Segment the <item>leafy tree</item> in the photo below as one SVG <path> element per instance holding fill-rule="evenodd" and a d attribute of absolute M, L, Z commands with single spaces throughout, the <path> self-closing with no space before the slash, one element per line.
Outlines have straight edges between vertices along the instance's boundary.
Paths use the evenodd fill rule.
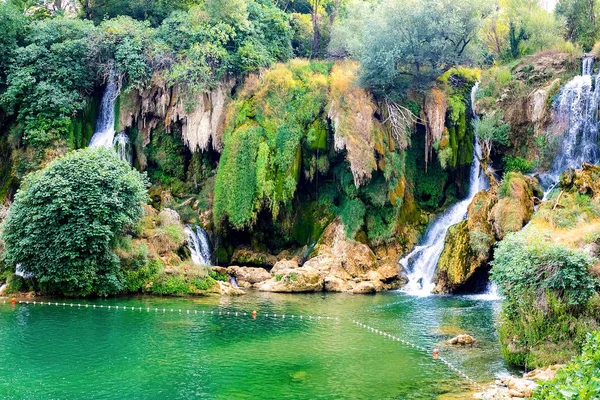
<path fill-rule="evenodd" d="M 566 38 L 583 46 L 585 50 L 590 50 L 593 46 L 600 38 L 600 31 L 597 22 L 597 18 L 600 11 L 599 3 L 595 0 L 560 0 L 556 6 L 555 13 L 564 20 L 564 26 L 565 30 L 564 34 Z"/>
<path fill-rule="evenodd" d="M 3 85 L 5 80 L 5 71 L 14 56 L 15 51 L 18 47 L 19 41 L 24 33 L 25 25 L 26 21 L 22 13 L 11 1 L 8 1 L 0 3 L 0 32 L 3 32 L 0 36 L 0 85 Z"/>
<path fill-rule="evenodd" d="M 393 0 L 384 0 L 375 9 L 364 24 L 364 47 L 360 58 L 363 70 L 363 81 L 367 86 L 379 91 L 388 93 L 392 88 L 405 87 L 416 82 L 417 78 L 424 79 L 428 82 L 444 70 L 469 59 L 469 47 L 473 44 L 482 20 L 491 10 L 490 3 L 486 0 L 471 0 L 458 2 L 451 0 L 434 1 L 434 0 L 398 2 Z"/>
<path fill-rule="evenodd" d="M 142 204 L 147 201 L 145 177 L 121 160 L 110 150 L 83 149 L 73 152 L 53 161 L 44 169 L 26 176 L 3 227 L 2 238 L 6 244 L 4 259 L 8 265 L 19 265 L 23 272 L 33 274 L 43 292 L 71 295 L 110 294 L 119 292 L 122 288 L 123 280 L 118 259 L 112 249 L 115 239 L 125 227 L 134 224 L 143 214 Z"/>
<path fill-rule="evenodd" d="M 96 50 L 91 39 L 97 30 L 90 21 L 57 18 L 34 23 L 25 38 L 25 45 L 16 49 L 14 53 L 14 61 L 10 63 L 7 72 L 7 91 L 0 97 L 0 101 L 11 113 L 17 113 L 17 120 L 23 127 L 23 139 L 25 143 L 37 147 L 43 147 L 57 139 L 66 137 L 71 124 L 70 118 L 86 105 L 86 96 L 90 94 L 94 87 L 95 69 L 94 59 Z"/>
<path fill-rule="evenodd" d="M 482 149 L 483 162 L 490 162 L 490 157 L 492 150 L 494 144 L 507 145 L 509 141 L 510 124 L 504 123 L 501 112 L 496 112 L 485 115 L 480 119 L 473 120 L 474 131 L 478 141 Z"/>
<path fill-rule="evenodd" d="M 150 1 L 144 0 L 84 0 L 82 5 L 86 18 L 98 23 L 104 20 L 120 16 L 129 16 L 135 19 L 149 21 L 151 25 L 157 26 L 174 11 L 186 9 L 189 5 L 201 2 L 194 0 L 154 0 Z"/>

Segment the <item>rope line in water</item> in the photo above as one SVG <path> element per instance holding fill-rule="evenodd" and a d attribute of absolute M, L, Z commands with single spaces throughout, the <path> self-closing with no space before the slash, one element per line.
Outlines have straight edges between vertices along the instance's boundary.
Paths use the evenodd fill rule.
<path fill-rule="evenodd" d="M 399 337 L 383 331 L 374 328 L 361 322 L 352 319 L 352 323 L 371 332 L 385 337 L 401 343 L 405 345 L 416 349 L 431 355 L 432 352 L 424 347 L 415 344 L 407 340 L 403 339 Z M 485 389 L 481 385 L 468 376 L 467 375 L 444 358 L 438 356 L 438 360 L 442 362 L 451 370 L 456 373 L 478 389 Z"/>
<path fill-rule="evenodd" d="M 216 312 L 212 310 L 209 312 L 205 310 L 183 309 L 178 309 L 159 307 L 138 307 L 118 305 L 100 305 L 85 303 L 48 302 L 28 301 L 18 301 L 18 304 L 41 306 L 74 307 L 78 309 L 109 310 L 137 311 L 141 312 L 145 310 L 148 313 L 152 312 L 157 313 L 171 313 L 201 315 L 238 316 L 252 316 L 252 313 L 244 312 L 220 311 Z M 382 331 L 356 320 L 350 320 L 353 324 L 375 334 L 388 338 L 428 354 L 432 354 L 429 350 L 412 342 L 386 332 Z M 330 320 L 340 321 L 339 317 L 321 316 L 268 313 L 253 315 L 253 319 L 259 317 L 270 318 L 293 319 L 313 321 Z M 483 390 L 483 387 L 443 357 L 438 356 L 438 360 L 444 363 L 449 369 L 457 374 L 478 389 Z M 7 300 L 3 300 L 3 304 L 7 304 Z"/>
<path fill-rule="evenodd" d="M 18 304 L 25 305 L 30 305 L 66 307 L 75 307 L 78 309 L 97 309 L 110 310 L 137 311 L 141 312 L 145 310 L 148 314 L 149 312 L 160 313 L 171 313 L 201 315 L 238 316 L 252 316 L 251 312 L 229 311 L 212 311 L 189 309 L 178 309 L 159 307 L 138 307 L 118 305 L 100 305 L 85 303 L 47 302 L 40 301 L 18 301 Z M 273 318 L 306 320 L 310 321 L 333 320 L 339 321 L 339 317 L 303 315 L 268 313 L 255 314 L 257 315 L 254 317 Z M 2 304 L 8 304 L 5 299 Z"/>

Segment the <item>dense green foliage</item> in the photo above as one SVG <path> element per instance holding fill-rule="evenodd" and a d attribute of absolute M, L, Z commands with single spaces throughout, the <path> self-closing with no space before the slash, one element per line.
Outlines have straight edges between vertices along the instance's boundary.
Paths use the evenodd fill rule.
<path fill-rule="evenodd" d="M 585 50 L 590 51 L 600 36 L 598 17 L 600 14 L 600 4 L 594 0 L 559 0 L 556 9 L 556 14 L 561 17 L 564 21 L 565 32 L 564 33 L 566 38 L 575 42 L 583 46 Z"/>
<path fill-rule="evenodd" d="M 556 378 L 543 383 L 543 385 L 534 392 L 533 399 L 542 400 L 560 400 L 564 399 L 583 400 L 591 400 L 600 398 L 600 332 L 595 332 L 588 335 L 587 341 L 583 348 L 581 355 L 573 359 L 563 368 L 558 371 Z"/>
<path fill-rule="evenodd" d="M 24 273 L 33 274 L 41 289 L 48 293 L 62 293 L 70 295 L 108 294 L 117 293 L 123 289 L 123 278 L 118 259 L 112 249 L 115 240 L 124 228 L 135 223 L 143 213 L 141 206 L 147 199 L 144 177 L 124 162 L 120 161 L 112 151 L 86 149 L 71 153 L 50 163 L 47 167 L 26 177 L 3 226 L 2 239 L 6 242 L 5 262 L 12 266 L 19 265 Z"/>
<path fill-rule="evenodd" d="M 591 275 L 589 270 L 596 260 L 583 252 L 550 242 L 541 233 L 531 229 L 509 235 L 499 243 L 494 255 L 492 278 L 499 286 L 504 296 L 500 333 L 504 353 L 508 360 L 520 365 L 536 366 L 563 361 L 577 351 L 576 347 L 583 339 L 591 321 L 587 317 L 588 303 L 593 300 L 599 283 L 597 278 Z"/>
<path fill-rule="evenodd" d="M 294 196 L 300 175 L 303 146 L 305 151 L 314 152 L 311 147 L 318 144 L 318 139 L 323 129 L 321 122 L 326 104 L 328 63 L 310 63 L 303 61 L 295 61 L 286 65 L 279 65 L 267 72 L 261 85 L 256 87 L 255 77 L 247 83 L 243 94 L 233 106 L 233 115 L 224 138 L 224 148 L 215 186 L 214 219 L 219 226 L 227 219 L 236 229 L 253 224 L 257 214 L 263 207 L 271 211 L 276 218 L 281 208 L 289 205 Z"/>

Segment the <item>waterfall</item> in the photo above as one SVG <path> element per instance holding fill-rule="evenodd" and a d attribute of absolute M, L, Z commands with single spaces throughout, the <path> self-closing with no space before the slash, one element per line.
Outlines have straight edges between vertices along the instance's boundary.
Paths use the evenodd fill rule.
<path fill-rule="evenodd" d="M 480 159 L 483 151 L 475 138 L 473 152 L 473 159 L 470 170 L 470 188 L 467 198 L 455 204 L 442 214 L 436 218 L 427 230 L 421 244 L 415 247 L 412 252 L 399 261 L 408 272 L 408 282 L 404 290 L 410 294 L 421 295 L 429 295 L 435 287 L 433 280 L 439 259 L 444 247 L 446 235 L 450 227 L 466 219 L 469 205 L 476 194 L 480 191 L 488 188 L 488 182 L 481 170 Z M 471 92 L 471 103 L 472 111 L 478 84 L 475 84 Z M 474 118 L 478 117 L 473 112 Z"/>
<path fill-rule="evenodd" d="M 187 236 L 188 246 L 190 250 L 193 263 L 197 265 L 211 266 L 211 250 L 209 238 L 205 230 L 198 226 L 187 225 L 185 228 L 185 232 Z"/>
<path fill-rule="evenodd" d="M 130 141 L 128 135 L 122 132 L 115 136 L 113 143 L 113 148 L 121 160 L 127 161 L 131 166 L 132 162 L 132 149 Z"/>
<path fill-rule="evenodd" d="M 34 275 L 30 273 L 25 273 L 22 269 L 21 265 L 20 263 L 16 265 L 15 270 L 15 275 L 16 275 L 22 278 L 27 279 L 32 278 Z"/>
<path fill-rule="evenodd" d="M 555 187 L 562 172 L 569 168 L 578 169 L 585 163 L 595 164 L 599 162 L 600 153 L 598 147 L 598 113 L 600 102 L 600 74 L 593 76 L 593 57 L 584 57 L 582 61 L 582 75 L 576 76 L 564 85 L 555 104 L 553 119 L 554 127 L 564 131 L 561 147 L 555 159 L 549 172 L 541 175 L 541 182 L 548 192 Z"/>
<path fill-rule="evenodd" d="M 111 148 L 113 145 L 113 141 L 115 133 L 114 127 L 115 123 L 114 113 L 115 101 L 119 93 L 119 88 L 116 81 L 116 72 L 111 72 L 106 88 L 101 101 L 98 118 L 96 124 L 96 128 L 90 142 L 89 147 L 98 147 Z"/>

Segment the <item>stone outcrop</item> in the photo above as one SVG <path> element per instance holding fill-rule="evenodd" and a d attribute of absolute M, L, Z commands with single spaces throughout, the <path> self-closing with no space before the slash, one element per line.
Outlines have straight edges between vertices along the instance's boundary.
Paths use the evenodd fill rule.
<path fill-rule="evenodd" d="M 251 284 L 251 285 L 263 282 L 271 278 L 271 274 L 262 268 L 232 266 L 231 266 L 226 269 L 227 275 L 235 277 L 236 281 L 239 283 L 245 282 Z"/>
<path fill-rule="evenodd" d="M 471 202 L 468 212 L 468 219 L 449 228 L 446 238 L 444 248 L 440 257 L 434 279 L 436 293 L 452 293 L 462 288 L 480 273 L 485 277 L 492 254 L 492 249 L 494 244 L 505 237 L 507 233 L 519 231 L 530 221 L 534 211 L 535 199 L 544 196 L 536 179 L 519 173 L 508 173 L 499 187 L 478 193 Z"/>
<path fill-rule="evenodd" d="M 255 251 L 247 247 L 238 247 L 234 252 L 231 258 L 231 263 L 239 265 L 248 265 L 270 269 L 278 262 L 277 257 L 274 256 L 265 252 Z"/>
<path fill-rule="evenodd" d="M 168 86 L 160 74 L 156 73 L 152 78 L 148 89 L 142 90 L 134 90 L 121 94 L 118 127 L 120 132 L 136 124 L 143 137 L 143 146 L 147 145 L 150 141 L 150 132 L 161 123 L 167 131 L 172 128 L 172 124 L 177 122 L 181 123 L 182 139 L 191 151 L 199 151 L 206 150 L 210 147 L 217 151 L 221 151 L 222 145 L 221 137 L 225 116 L 225 107 L 230 98 L 231 91 L 235 84 L 235 80 L 229 79 L 222 82 L 213 89 L 204 93 L 193 95 L 185 93 L 177 86 Z"/>
<path fill-rule="evenodd" d="M 558 370 L 563 365 L 555 365 L 545 368 L 537 369 L 528 373 L 524 374 L 522 378 L 518 378 L 514 376 L 497 380 L 496 382 L 487 386 L 484 391 L 473 394 L 472 398 L 486 400 L 505 400 L 531 398 L 538 384 L 554 378 Z"/>
<path fill-rule="evenodd" d="M 363 293 L 372 293 L 399 287 L 402 280 L 397 265 L 379 263 L 377 257 L 367 245 L 347 238 L 343 226 L 340 221 L 336 220 L 327 227 L 312 253 L 312 257 L 301 266 L 294 260 L 282 260 L 277 262 L 271 270 L 271 279 L 256 286 L 260 290 L 266 291 L 285 292 L 327 291 L 336 292 Z"/>

